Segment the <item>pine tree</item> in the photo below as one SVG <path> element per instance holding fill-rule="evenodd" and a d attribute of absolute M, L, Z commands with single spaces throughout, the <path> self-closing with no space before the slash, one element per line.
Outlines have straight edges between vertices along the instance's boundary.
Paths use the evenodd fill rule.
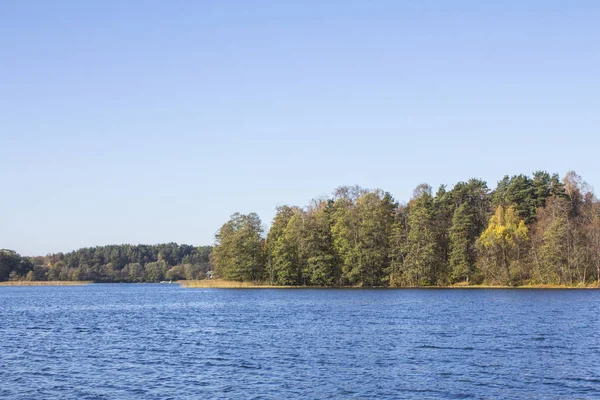
<path fill-rule="evenodd" d="M 455 211 L 452 220 L 452 226 L 450 230 L 450 256 L 451 278 L 453 282 L 458 282 L 463 281 L 470 282 L 475 261 L 475 255 L 474 242 L 472 239 L 475 228 L 474 217 L 470 210 L 468 203 L 462 203 Z"/>
<path fill-rule="evenodd" d="M 438 245 L 436 241 L 436 235 L 435 222 L 432 211 L 433 207 L 433 201 L 430 191 L 422 190 L 418 188 L 415 192 L 415 198 L 409 203 L 408 230 L 402 276 L 406 277 L 403 285 L 415 286 L 430 285 L 434 285 L 438 283 L 436 272 L 438 264 L 440 261 Z"/>

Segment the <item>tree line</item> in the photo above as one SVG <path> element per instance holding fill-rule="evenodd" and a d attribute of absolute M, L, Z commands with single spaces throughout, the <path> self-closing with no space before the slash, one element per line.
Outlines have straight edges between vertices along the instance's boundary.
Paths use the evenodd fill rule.
<path fill-rule="evenodd" d="M 589 186 L 573 171 L 563 177 L 540 170 L 531 175 L 505 176 L 492 191 L 483 180 L 477 179 L 457 183 L 449 190 L 444 184 L 434 193 L 429 185 L 421 184 L 414 191 L 412 199 L 406 204 L 397 203 L 391 194 L 380 189 L 370 190 L 355 186 L 337 188 L 331 197 L 315 199 L 306 207 L 279 206 L 267 235 L 258 215 L 235 213 L 218 231 L 211 259 L 217 275 L 225 279 L 241 281 L 264 281 L 279 285 L 347 286 L 434 286 L 480 284 L 501 285 L 554 284 L 570 285 L 600 283 L 600 203 Z"/>
<path fill-rule="evenodd" d="M 153 245 L 117 245 L 83 248 L 66 254 L 60 253 L 37 257 L 22 257 L 12 250 L 0 250 L 0 281 L 13 280 L 62 280 L 108 282 L 158 282 L 163 280 L 204 279 L 207 271 L 211 270 L 210 261 L 211 246 L 196 247 L 189 245 L 179 245 L 175 243 Z"/>

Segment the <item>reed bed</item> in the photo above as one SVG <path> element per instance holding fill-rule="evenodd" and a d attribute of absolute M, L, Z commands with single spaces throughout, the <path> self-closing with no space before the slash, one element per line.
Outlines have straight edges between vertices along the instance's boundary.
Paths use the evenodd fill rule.
<path fill-rule="evenodd" d="M 278 286 L 270 285 L 266 282 L 243 282 L 231 281 L 219 279 L 207 279 L 205 280 L 193 280 L 179 281 L 181 286 L 189 288 L 293 288 L 293 286 Z"/>

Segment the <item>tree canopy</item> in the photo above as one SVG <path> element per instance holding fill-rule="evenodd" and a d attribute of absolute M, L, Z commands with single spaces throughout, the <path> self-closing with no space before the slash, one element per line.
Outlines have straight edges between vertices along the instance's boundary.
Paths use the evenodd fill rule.
<path fill-rule="evenodd" d="M 13 251 L 7 250 L 0 250 L 0 280 L 77 280 L 101 282 L 156 282 L 166 279 L 202 279 L 210 268 L 209 256 L 212 251 L 212 246 L 197 247 L 172 243 L 153 245 L 115 245 L 83 248 L 66 254 L 60 253 L 34 257 L 22 257 Z"/>
<path fill-rule="evenodd" d="M 600 281 L 600 203 L 584 180 L 574 172 L 568 172 L 562 180 L 558 175 L 538 170 L 531 175 L 504 176 L 492 191 L 484 181 L 476 179 L 456 183 L 452 188 L 442 185 L 436 192 L 426 183 L 418 185 L 407 204 L 399 203 L 385 190 L 348 186 L 339 187 L 329 197 L 312 200 L 306 207 L 284 205 L 279 207 L 267 233 L 257 213 L 235 214 L 218 230 L 214 246 L 197 247 L 172 243 L 155 245 L 120 245 L 85 248 L 66 254 L 60 253 L 39 257 L 23 257 L 10 250 L 0 250 L 0 280 L 90 280 L 100 282 L 154 282 L 166 279 L 202 279 L 210 269 L 219 277 L 239 281 L 260 281 L 278 285 L 351 286 L 427 286 L 461 284 L 588 284 Z"/>
<path fill-rule="evenodd" d="M 600 279 L 600 205 L 582 178 L 570 171 L 561 182 L 557 174 L 538 171 L 530 175 L 505 176 L 492 191 L 483 180 L 475 179 L 457 183 L 450 189 L 443 185 L 434 193 L 428 184 L 420 184 L 415 188 L 412 199 L 406 204 L 399 204 L 389 193 L 379 189 L 367 189 L 356 186 L 337 187 L 330 198 L 314 200 L 306 207 L 280 206 L 265 238 L 257 215 L 234 214 L 219 232 L 213 258 L 217 271 L 224 278 L 238 280 L 261 279 L 277 285 L 356 286 L 424 286 L 457 284 L 516 284 L 589 283 Z"/>

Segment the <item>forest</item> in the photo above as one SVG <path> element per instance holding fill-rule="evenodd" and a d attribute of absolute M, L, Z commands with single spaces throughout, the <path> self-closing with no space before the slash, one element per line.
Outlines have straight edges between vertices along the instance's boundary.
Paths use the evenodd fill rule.
<path fill-rule="evenodd" d="M 60 253 L 37 257 L 22 257 L 12 250 L 0 250 L 0 281 L 12 280 L 45 281 L 83 281 L 106 282 L 159 282 L 163 280 L 204 279 L 210 268 L 209 256 L 212 250 L 211 246 L 196 247 L 189 245 L 179 245 L 175 243 L 154 245 L 114 245 L 80 249 L 66 254 Z"/>
<path fill-rule="evenodd" d="M 574 172 L 568 172 L 562 180 L 557 174 L 539 171 L 530 175 L 505 176 L 492 191 L 483 180 L 475 179 L 457 183 L 450 189 L 443 185 L 434 193 L 428 184 L 418 185 L 408 204 L 399 204 L 389 193 L 379 189 L 370 190 L 355 186 L 337 188 L 331 197 L 312 200 L 308 206 L 280 206 L 266 235 L 260 218 L 254 212 L 247 215 L 236 213 L 218 231 L 211 259 L 217 275 L 227 280 L 244 281 L 264 281 L 275 285 L 338 286 L 383 286 L 398 287 L 468 285 L 501 285 L 506 286 L 529 285 L 594 285 L 600 283 L 600 203 L 589 186 Z"/>
<path fill-rule="evenodd" d="M 576 286 L 600 284 L 600 203 L 589 186 L 574 172 L 569 172 L 562 178 L 542 170 L 530 175 L 505 176 L 492 190 L 480 178 L 457 183 L 450 190 L 443 184 L 435 193 L 428 184 L 419 184 L 408 204 L 399 203 L 389 193 L 379 189 L 365 189 L 358 186 L 338 187 L 330 197 L 313 199 L 308 206 L 278 206 L 268 232 L 257 214 L 233 214 L 217 233 L 214 246 L 197 247 L 173 243 L 154 245 L 114 245 L 80 249 L 66 254 L 60 253 L 36 257 L 22 257 L 12 250 L 0 250 L 0 281 L 27 280 L 117 282 L 158 282 L 164 280 L 204 280 L 208 271 L 214 270 L 215 276 L 226 280 L 288 286 L 379 286 L 400 287 L 466 285 L 561 285 Z"/>

